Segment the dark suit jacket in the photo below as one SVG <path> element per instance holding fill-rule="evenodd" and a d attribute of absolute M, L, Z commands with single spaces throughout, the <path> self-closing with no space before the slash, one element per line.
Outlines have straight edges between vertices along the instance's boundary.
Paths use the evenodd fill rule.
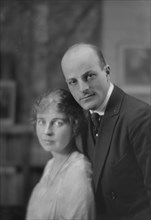
<path fill-rule="evenodd" d="M 98 220 L 147 220 L 151 219 L 151 106 L 140 101 L 124 93 L 122 90 L 115 86 L 106 108 L 105 114 L 101 123 L 99 130 L 99 135 L 95 147 L 92 136 L 90 117 L 88 120 L 88 131 L 87 142 L 84 148 L 84 152 L 90 159 L 93 165 L 94 179 L 94 183 L 96 198 L 96 202 L 98 214 Z"/>

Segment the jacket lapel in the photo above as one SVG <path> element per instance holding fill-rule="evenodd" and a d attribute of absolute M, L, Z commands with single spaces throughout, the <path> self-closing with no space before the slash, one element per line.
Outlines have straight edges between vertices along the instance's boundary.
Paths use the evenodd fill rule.
<path fill-rule="evenodd" d="M 87 144 L 88 142 L 87 147 L 87 155 L 90 160 L 92 162 L 92 166 L 93 164 L 94 158 L 95 146 L 94 138 L 92 132 L 93 132 L 92 129 L 92 123 L 90 119 L 90 115 L 89 117 L 88 126 L 88 135 L 87 140 L 88 140 Z"/>
<path fill-rule="evenodd" d="M 110 147 L 110 145 L 112 134 L 118 118 L 118 115 L 116 115 L 116 116 L 108 118 L 104 116 L 102 124 L 101 129 L 99 132 L 99 138 L 97 142 L 96 147 L 94 163 L 94 180 L 95 188 L 97 188 L 97 185 L 100 177 L 102 173 L 103 167 L 105 163 Z"/>
<path fill-rule="evenodd" d="M 96 189 L 100 178 L 102 177 L 102 172 L 110 149 L 112 136 L 119 116 L 119 113 L 122 102 L 124 96 L 124 92 L 115 86 L 115 87 L 111 96 L 108 103 L 105 114 L 103 118 L 102 124 L 99 130 L 99 137 L 96 144 L 96 148 L 94 160 L 94 174 L 93 172 L 94 177 L 94 181 L 95 189 Z"/>

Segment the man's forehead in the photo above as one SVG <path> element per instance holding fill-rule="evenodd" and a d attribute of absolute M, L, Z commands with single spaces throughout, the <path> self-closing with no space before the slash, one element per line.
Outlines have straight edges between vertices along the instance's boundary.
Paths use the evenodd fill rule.
<path fill-rule="evenodd" d="M 80 55 L 83 56 L 81 55 L 86 55 L 88 56 L 92 54 L 94 54 L 92 55 L 96 54 L 94 50 L 94 49 L 89 46 L 85 45 L 78 45 L 80 46 L 76 46 L 71 48 L 66 52 L 65 57 L 73 59 L 74 58 L 77 56 L 79 57 Z"/>
<path fill-rule="evenodd" d="M 91 68 L 93 66 L 98 64 L 99 63 L 99 59 L 97 55 L 93 53 L 95 52 L 94 51 L 90 51 L 86 49 L 83 50 L 79 49 L 78 51 L 74 52 L 73 50 L 66 54 L 63 59 L 62 62 L 62 66 L 65 71 L 77 69 L 75 70 L 81 70 L 87 68 Z"/>

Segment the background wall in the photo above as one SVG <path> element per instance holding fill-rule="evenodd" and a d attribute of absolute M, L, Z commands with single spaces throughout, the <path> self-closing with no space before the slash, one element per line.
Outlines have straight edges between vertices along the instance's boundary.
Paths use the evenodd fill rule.
<path fill-rule="evenodd" d="M 67 0 L 63 1 L 57 0 L 54 1 L 50 0 L 2 0 L 1 15 L 1 33 L 2 37 L 0 46 L 1 56 L 6 58 L 1 72 L 2 74 L 2 78 L 9 78 L 15 80 L 17 85 L 17 107 L 16 122 L 25 122 L 29 117 L 30 106 L 34 98 L 46 89 L 53 89 L 53 87 L 60 86 L 65 87 L 63 76 L 61 73 L 60 62 L 62 56 L 68 46 L 79 41 L 86 41 L 98 44 L 100 43 L 100 34 L 102 20 L 101 17 L 102 16 L 101 9 L 102 1 L 90 0 L 79 1 L 73 0 Z M 14 67 L 13 69 L 8 57 L 12 57 L 11 61 Z"/>
<path fill-rule="evenodd" d="M 132 46 L 150 48 L 150 0 L 99 0 L 85 0 L 81 1 L 71 0 L 62 1 L 58 0 L 54 1 L 50 0 L 1 0 L 0 19 L 0 23 L 1 39 L 0 43 L 1 61 L 1 78 L 9 78 L 15 81 L 17 89 L 16 106 L 16 114 L 15 119 L 17 123 L 24 123 L 28 121 L 32 102 L 35 97 L 48 88 L 52 88 L 58 86 L 66 87 L 60 67 L 60 61 L 63 54 L 67 47 L 79 41 L 84 41 L 94 43 L 102 48 L 106 59 L 111 68 L 113 82 L 124 88 L 125 83 L 122 79 L 125 70 L 123 65 L 124 53 L 124 48 Z M 148 83 L 151 83 L 151 75 L 148 71 Z M 146 90 L 146 97 L 149 98 L 149 90 Z M 137 89 L 137 96 L 141 91 L 141 87 Z"/>
<path fill-rule="evenodd" d="M 148 50 L 151 46 L 151 2 L 147 0 L 128 0 L 122 1 L 118 0 L 110 1 L 112 0 L 107 0 L 103 2 L 102 18 L 103 17 L 101 36 L 101 41 L 100 45 L 109 64 L 111 68 L 112 76 L 112 80 L 126 91 L 131 94 L 150 103 L 151 103 L 151 49 L 148 54 L 148 58 L 145 58 L 149 61 L 146 63 L 147 71 L 145 74 L 143 71 L 140 64 L 142 60 L 138 60 L 138 68 L 137 72 L 141 71 L 140 81 L 138 84 L 138 75 L 136 75 L 135 79 L 127 84 L 123 79 L 126 73 L 126 70 L 124 65 L 125 53 L 125 48 L 134 48 L 139 49 L 143 48 Z M 144 52 L 138 50 L 136 55 Z M 144 79 L 146 73 L 146 80 Z M 133 64 L 135 61 L 133 59 Z"/>

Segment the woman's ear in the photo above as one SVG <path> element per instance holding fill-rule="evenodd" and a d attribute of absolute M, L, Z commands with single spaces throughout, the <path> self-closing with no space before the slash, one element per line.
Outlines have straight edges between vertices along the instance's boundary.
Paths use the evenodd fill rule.
<path fill-rule="evenodd" d="M 77 135 L 78 127 L 78 120 L 75 119 L 73 122 L 73 126 L 72 124 L 73 128 L 73 134 L 74 136 Z"/>

